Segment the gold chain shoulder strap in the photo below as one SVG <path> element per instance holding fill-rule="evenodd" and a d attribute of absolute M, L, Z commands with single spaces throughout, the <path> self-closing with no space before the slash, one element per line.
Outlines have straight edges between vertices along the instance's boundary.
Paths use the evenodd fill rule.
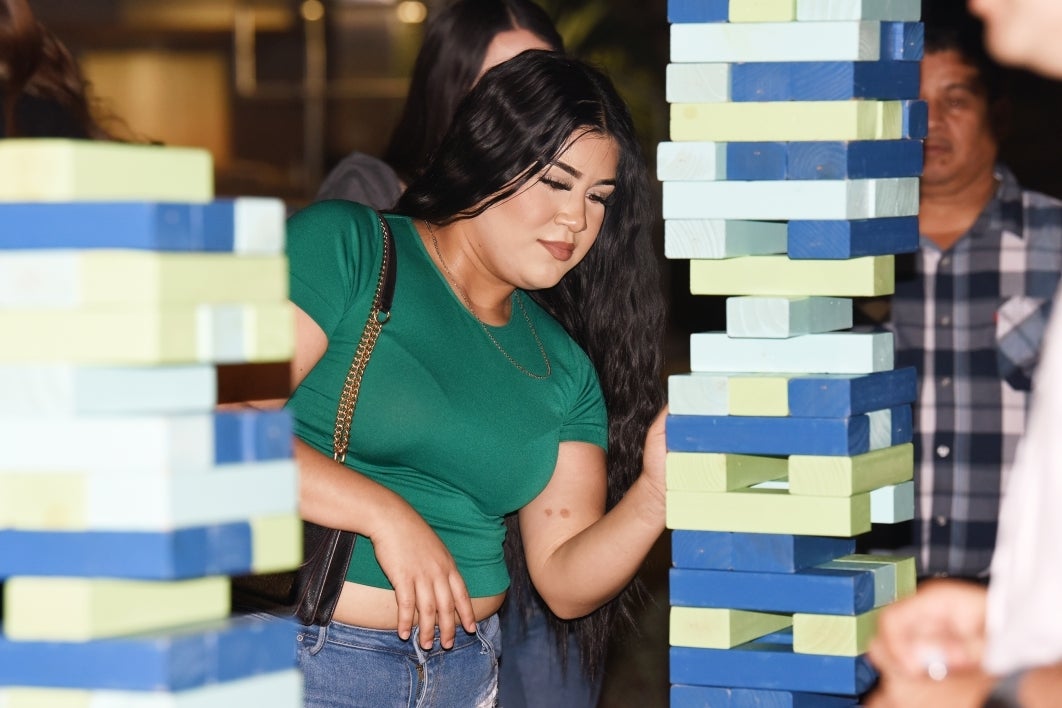
<path fill-rule="evenodd" d="M 394 264 L 395 256 L 392 237 L 389 226 L 383 216 L 377 214 L 379 221 L 384 244 L 381 266 L 373 301 L 363 331 L 342 389 L 336 416 L 333 441 L 334 460 L 344 463 L 349 444 L 350 430 L 364 372 L 383 326 L 389 320 L 394 284 Z"/>

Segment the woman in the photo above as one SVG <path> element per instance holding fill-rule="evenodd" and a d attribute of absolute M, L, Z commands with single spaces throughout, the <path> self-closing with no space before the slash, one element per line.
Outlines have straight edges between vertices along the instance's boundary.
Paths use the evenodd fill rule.
<path fill-rule="evenodd" d="M 603 643 L 620 596 L 664 527 L 664 495 L 660 368 L 664 311 L 651 244 L 648 180 L 627 110 L 608 79 L 587 65 L 549 52 L 529 51 L 488 71 L 464 100 L 434 157 L 406 191 L 389 221 L 396 242 L 398 274 L 392 314 L 365 373 L 345 467 L 331 460 L 332 429 L 339 392 L 372 297 L 382 249 L 373 212 L 345 201 L 322 202 L 294 215 L 289 228 L 292 298 L 298 308 L 297 350 L 292 366 L 297 387 L 289 403 L 296 421 L 303 515 L 311 521 L 361 533 L 332 624 L 307 630 L 299 643 L 309 705 L 494 705 L 498 612 L 509 581 L 502 549 L 505 515 L 518 510 L 527 568 L 536 590 L 559 618 L 583 618 Z"/>

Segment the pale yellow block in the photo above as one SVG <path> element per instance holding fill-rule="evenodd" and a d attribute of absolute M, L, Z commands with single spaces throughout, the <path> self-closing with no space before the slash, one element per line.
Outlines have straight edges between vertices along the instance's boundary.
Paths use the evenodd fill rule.
<path fill-rule="evenodd" d="M 840 656 L 857 656 L 865 653 L 870 642 L 876 634 L 879 609 L 874 609 L 865 613 L 853 616 L 835 615 L 822 615 L 797 613 L 793 615 L 793 649 L 794 653 Z"/>
<path fill-rule="evenodd" d="M 692 492 L 683 490 L 667 492 L 666 527 L 673 529 L 852 537 L 870 530 L 870 501 L 868 493 L 842 498 L 796 496 L 790 495 L 783 489 L 758 488 L 724 493 Z"/>
<path fill-rule="evenodd" d="M 46 577 L 11 577 L 4 583 L 5 634 L 14 641 L 82 641 L 174 627 L 195 622 L 224 618 L 230 611 L 229 577 L 220 576 L 178 581 L 147 581 L 112 579 Z"/>
<path fill-rule="evenodd" d="M 212 154 L 203 149 L 130 144 L 102 141 L 57 139 L 7 139 L 0 142 L 0 201 L 145 201 L 208 202 L 214 197 Z"/>
<path fill-rule="evenodd" d="M 245 357 L 247 361 L 281 361 L 293 358 L 295 346 L 295 309 L 289 302 L 278 305 L 246 308 L 247 326 Z"/>
<path fill-rule="evenodd" d="M 667 452 L 665 465 L 667 489 L 676 491 L 719 492 L 747 488 L 760 483 L 785 477 L 787 466 L 785 458 L 736 454 L 685 452 Z"/>
<path fill-rule="evenodd" d="M 671 103 L 670 140 L 675 141 L 703 141 L 726 142 L 753 141 L 841 141 L 887 139 L 901 139 L 903 135 L 903 116 L 901 101 L 853 101 L 731 102 L 705 103 Z"/>
<path fill-rule="evenodd" d="M 735 416 L 785 416 L 789 415 L 788 400 L 788 378 L 779 376 L 761 375 L 763 376 L 733 376 L 728 380 L 729 392 L 728 400 L 729 406 L 729 414 Z"/>
<path fill-rule="evenodd" d="M 64 530 L 85 529 L 87 521 L 85 513 L 86 479 L 85 475 L 64 473 L 48 474 L 6 473 L 0 471 L 0 529 L 5 528 Z"/>
<path fill-rule="evenodd" d="M 713 295 L 760 295 L 805 296 L 824 295 L 842 297 L 887 295 L 894 291 L 894 256 L 888 255 L 838 260 L 792 260 L 785 256 L 749 256 L 720 260 L 690 260 L 690 290 L 692 294 Z"/>
<path fill-rule="evenodd" d="M 801 455 L 791 455 L 788 464 L 789 488 L 791 494 L 817 496 L 850 496 L 912 479 L 914 468 L 912 444 L 906 443 L 850 457 Z"/>
<path fill-rule="evenodd" d="M 729 22 L 787 22 L 796 20 L 796 0 L 730 0 L 728 14 Z"/>
<path fill-rule="evenodd" d="M 674 606 L 670 611 L 670 621 L 669 642 L 671 646 L 728 649 L 789 627 L 792 623 L 792 616 L 728 609 Z"/>
<path fill-rule="evenodd" d="M 302 519 L 297 515 L 281 515 L 251 519 L 250 523 L 252 532 L 252 573 L 267 573 L 295 569 L 302 562 Z"/>
<path fill-rule="evenodd" d="M 904 556 L 869 554 L 857 554 L 836 559 L 855 562 L 864 561 L 870 563 L 893 563 L 896 567 L 896 598 L 901 599 L 915 593 L 917 588 L 917 572 L 915 558 L 911 556 Z"/>

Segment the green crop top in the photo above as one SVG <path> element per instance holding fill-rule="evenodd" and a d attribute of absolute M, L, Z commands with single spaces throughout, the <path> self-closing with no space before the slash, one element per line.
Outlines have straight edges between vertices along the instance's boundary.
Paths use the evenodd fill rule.
<path fill-rule="evenodd" d="M 518 290 L 551 361 L 552 375 L 536 381 L 515 368 L 486 336 L 479 324 L 453 294 L 408 218 L 389 215 L 397 253 L 397 278 L 392 311 L 365 372 L 353 423 L 346 464 L 403 496 L 422 516 L 449 548 L 473 598 L 502 593 L 510 583 L 503 556 L 504 515 L 522 507 L 539 494 L 551 478 L 561 441 L 582 441 L 607 446 L 607 416 L 596 372 L 587 356 L 554 319 Z M 338 397 L 370 306 L 380 267 L 382 240 L 374 211 L 347 201 L 326 201 L 309 206 L 289 219 L 287 232 L 291 299 L 319 325 L 329 338 L 328 350 L 295 391 L 288 405 L 294 416 L 296 436 L 330 457 Z M 545 369 L 539 349 L 516 306 L 508 325 L 491 328 L 492 334 L 519 363 L 537 374 Z M 346 578 L 353 582 L 381 588 L 392 587 L 377 563 L 370 538 L 358 539 Z"/>

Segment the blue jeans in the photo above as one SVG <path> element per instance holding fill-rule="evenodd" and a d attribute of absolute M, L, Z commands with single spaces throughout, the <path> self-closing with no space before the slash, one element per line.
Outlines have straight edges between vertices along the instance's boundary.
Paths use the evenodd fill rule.
<path fill-rule="evenodd" d="M 298 636 L 298 663 L 304 674 L 305 708 L 494 708 L 497 700 L 500 624 L 496 614 L 478 623 L 478 632 L 470 635 L 458 627 L 453 649 L 441 649 L 436 629 L 435 645 L 429 650 L 421 649 L 418 641 L 419 629 L 415 627 L 409 641 L 402 641 L 394 630 L 374 630 L 333 622 L 324 627 L 313 626 L 300 629 Z"/>

